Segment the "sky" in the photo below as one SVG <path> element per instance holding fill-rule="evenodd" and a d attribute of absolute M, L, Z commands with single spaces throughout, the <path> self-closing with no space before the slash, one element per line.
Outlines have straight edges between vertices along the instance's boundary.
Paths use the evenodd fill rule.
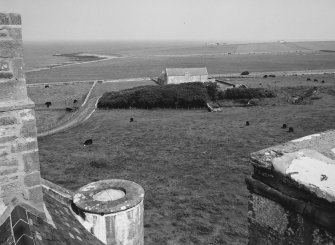
<path fill-rule="evenodd" d="M 334 12 L 335 6 L 335 0 L 0 0 L 0 11 L 21 13 L 23 24 L 23 39 L 28 40 L 81 40 L 85 41 L 108 40 L 170 40 L 232 42 L 273 41 L 284 40 L 288 41 L 309 40 L 335 40 L 335 16 Z"/>

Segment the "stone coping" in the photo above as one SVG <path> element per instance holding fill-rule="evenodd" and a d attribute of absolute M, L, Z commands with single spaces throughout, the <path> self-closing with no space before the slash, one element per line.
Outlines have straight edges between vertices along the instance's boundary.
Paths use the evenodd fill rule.
<path fill-rule="evenodd" d="M 112 179 L 108 180 L 104 180 L 91 183 L 80 188 L 75 194 L 73 198 L 73 202 L 75 206 L 85 212 L 90 213 L 98 214 L 102 215 L 115 213 L 129 209 L 135 206 L 139 203 L 144 200 L 144 192 L 143 188 L 139 185 L 131 181 L 118 179 Z M 110 189 L 120 190 L 125 193 L 125 196 L 121 198 L 116 200 L 106 201 L 99 201 L 93 198 L 95 194 L 102 192 Z"/>
<path fill-rule="evenodd" d="M 298 188 L 300 187 L 306 190 L 320 198 L 335 203 L 335 130 L 332 130 L 299 138 L 286 143 L 265 149 L 251 154 L 251 161 L 256 173 L 264 176 L 273 174 L 283 179 L 286 184 L 290 182 L 295 183 Z"/>
<path fill-rule="evenodd" d="M 35 106 L 34 102 L 28 98 L 24 99 L 26 100 L 18 100 L 12 101 L 0 102 L 0 112 L 12 111 L 14 110 L 29 109 L 33 109 Z"/>

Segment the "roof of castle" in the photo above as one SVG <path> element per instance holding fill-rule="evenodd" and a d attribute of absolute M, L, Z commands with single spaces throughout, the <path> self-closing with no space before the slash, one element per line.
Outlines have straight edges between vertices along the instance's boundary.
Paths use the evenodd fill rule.
<path fill-rule="evenodd" d="M 208 75 L 208 72 L 206 67 L 202 67 L 204 68 L 166 68 L 166 74 L 169 76 L 184 76 L 187 74 L 191 75 L 189 76 L 207 75 Z"/>
<path fill-rule="evenodd" d="M 57 190 L 44 185 L 43 187 L 46 218 L 43 219 L 34 208 L 24 203 L 18 203 L 11 212 L 10 216 L 0 225 L 0 245 L 61 245 L 65 244 L 78 245 L 102 245 L 104 244 L 91 233 L 84 228 L 75 217 L 70 205 L 65 201 L 66 197 L 59 195 L 59 189 Z"/>

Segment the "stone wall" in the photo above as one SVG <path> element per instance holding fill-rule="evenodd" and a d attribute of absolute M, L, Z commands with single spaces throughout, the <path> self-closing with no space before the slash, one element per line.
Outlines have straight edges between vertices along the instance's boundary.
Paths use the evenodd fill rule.
<path fill-rule="evenodd" d="M 316 134 L 297 139 L 282 145 L 269 148 L 252 154 L 251 159 L 254 170 L 252 177 L 247 177 L 246 182 L 250 192 L 248 217 L 249 223 L 249 244 L 321 244 L 335 244 L 335 131 L 329 131 L 324 133 Z"/>
<path fill-rule="evenodd" d="M 40 171 L 38 155 L 38 144 L 37 144 L 35 116 L 33 108 L 33 103 L 27 96 L 24 68 L 21 25 L 21 19 L 20 15 L 11 13 L 0 13 L 0 216 L 11 203 L 14 198 L 19 199 L 29 203 L 39 210 L 43 210 L 43 199 L 42 190 L 40 182 Z"/>

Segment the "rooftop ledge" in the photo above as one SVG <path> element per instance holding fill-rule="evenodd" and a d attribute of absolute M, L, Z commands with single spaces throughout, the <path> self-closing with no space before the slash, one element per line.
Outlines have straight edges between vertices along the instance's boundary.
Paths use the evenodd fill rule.
<path fill-rule="evenodd" d="M 335 204 L 335 130 L 311 135 L 293 140 L 289 142 L 262 150 L 251 154 L 251 162 L 254 168 L 254 178 L 264 183 L 293 197 L 308 201 L 325 202 Z"/>

